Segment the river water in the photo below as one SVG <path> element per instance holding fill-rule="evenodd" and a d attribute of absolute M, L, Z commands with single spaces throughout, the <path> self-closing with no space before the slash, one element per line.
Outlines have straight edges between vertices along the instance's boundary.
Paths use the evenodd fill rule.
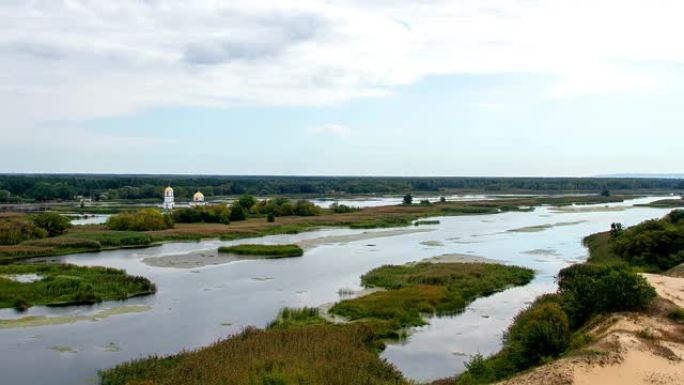
<path fill-rule="evenodd" d="M 157 247 L 72 255 L 53 259 L 81 265 L 98 265 L 124 268 L 131 274 L 147 276 L 158 285 L 157 295 L 131 299 L 124 302 L 105 302 L 97 305 L 59 308 L 34 307 L 21 314 L 9 309 L 0 310 L 0 319 L 45 315 L 79 317 L 126 305 L 143 305 L 150 308 L 146 311 L 64 324 L 22 328 L 0 328 L 0 370 L 5 384 L 91 384 L 96 382 L 97 371 L 128 360 L 154 354 L 169 354 L 206 345 L 237 332 L 249 325 L 264 327 L 283 306 L 317 306 L 339 300 L 339 288 L 360 290 L 360 275 L 383 264 L 400 264 L 449 253 L 481 256 L 535 269 L 538 275 L 530 284 L 477 300 L 460 315 L 432 318 L 429 325 L 414 329 L 406 342 L 388 344 L 381 356 L 394 364 L 409 378 L 427 380 L 450 376 L 463 371 L 463 364 L 475 353 L 489 354 L 499 350 L 502 333 L 518 311 L 540 294 L 555 290 L 554 275 L 563 267 L 586 259 L 587 253 L 580 241 L 585 235 L 608 229 L 611 221 L 631 225 L 646 219 L 661 217 L 669 210 L 631 207 L 657 198 L 645 198 L 622 203 L 562 208 L 540 207 L 531 212 L 512 212 L 494 215 L 440 217 L 441 224 L 419 227 L 417 232 L 377 230 L 326 229 L 294 235 L 282 235 L 239 241 L 254 243 L 294 243 L 306 240 L 315 245 L 300 258 L 273 260 L 247 260 L 187 269 L 148 266 L 142 259 L 192 252 L 213 251 L 219 246 L 237 243 L 213 240 L 185 243 L 170 243 Z M 324 236 L 329 242 L 310 242 Z"/>

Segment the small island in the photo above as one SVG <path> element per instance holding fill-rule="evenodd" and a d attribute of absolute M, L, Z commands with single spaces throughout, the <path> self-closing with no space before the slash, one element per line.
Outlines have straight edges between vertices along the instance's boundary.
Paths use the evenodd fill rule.
<path fill-rule="evenodd" d="M 100 267 L 84 267 L 68 264 L 11 264 L 9 265 L 0 265 L 0 308 L 14 308 L 23 310 L 35 305 L 59 306 L 96 303 L 106 300 L 121 300 L 137 296 L 156 293 L 156 286 L 146 278 L 137 276 L 131 276 L 119 269 Z"/>
<path fill-rule="evenodd" d="M 299 246 L 294 244 L 278 245 L 246 244 L 242 244 L 240 245 L 219 247 L 218 252 L 221 253 L 227 253 L 241 255 L 263 256 L 267 259 L 275 259 L 284 258 L 299 257 L 303 255 L 303 249 Z"/>

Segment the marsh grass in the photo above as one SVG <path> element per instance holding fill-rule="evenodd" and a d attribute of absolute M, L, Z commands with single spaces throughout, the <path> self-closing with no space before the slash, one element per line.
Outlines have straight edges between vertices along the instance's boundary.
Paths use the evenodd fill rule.
<path fill-rule="evenodd" d="M 204 348 L 167 357 L 153 357 L 126 363 L 100 373 L 101 385 L 147 384 L 164 385 L 178 384 L 193 385 L 217 385 L 222 384 L 251 385 L 312 384 L 341 385 L 357 384 L 374 385 L 409 385 L 395 368 L 376 355 L 381 342 L 379 338 L 383 325 L 370 323 L 358 323 L 350 325 L 334 325 L 323 323 L 308 326 L 292 325 L 285 327 L 274 327 L 264 330 L 249 328 L 229 338 Z M 306 313 L 303 318 L 311 319 Z"/>
<path fill-rule="evenodd" d="M 249 255 L 264 256 L 271 259 L 282 258 L 298 257 L 303 255 L 303 249 L 299 246 L 294 244 L 280 245 L 245 244 L 230 246 L 223 246 L 218 248 L 218 253 L 228 253 L 240 255 Z"/>
<path fill-rule="evenodd" d="M 127 275 L 123 270 L 100 267 L 83 267 L 66 264 L 15 264 L 11 265 L 0 265 L 0 308 L 26 308 L 36 305 L 51 305 L 86 304 L 99 302 L 105 300 L 120 300 L 140 295 L 151 294 L 156 291 L 155 285 L 146 278 Z M 1 276 L 22 275 L 35 274 L 43 278 L 30 282 L 18 282 Z"/>
<path fill-rule="evenodd" d="M 320 317 L 319 309 L 306 307 L 302 308 L 290 308 L 286 307 L 281 309 L 276 319 L 267 325 L 267 329 L 282 328 L 286 328 L 296 326 L 304 326 L 321 325 L 325 323 L 324 319 Z"/>
<path fill-rule="evenodd" d="M 353 229 L 371 229 L 378 228 L 401 227 L 405 227 L 411 225 L 412 218 L 406 217 L 381 217 L 383 218 L 378 218 L 360 222 L 350 224 L 349 227 Z"/>
<path fill-rule="evenodd" d="M 438 220 L 418 220 L 413 223 L 415 225 L 413 226 L 430 225 L 435 225 L 440 224 L 440 221 Z"/>
<path fill-rule="evenodd" d="M 458 313 L 477 297 L 488 295 L 505 289 L 510 286 L 527 284 L 534 277 L 533 270 L 512 266 L 481 263 L 419 263 L 399 266 L 387 265 L 371 271 L 362 277 L 362 284 L 367 287 L 381 287 L 388 290 L 373 293 L 363 297 L 341 301 L 331 308 L 331 312 L 350 319 L 379 319 L 396 321 L 401 327 L 424 325 L 423 315 L 444 315 Z"/>

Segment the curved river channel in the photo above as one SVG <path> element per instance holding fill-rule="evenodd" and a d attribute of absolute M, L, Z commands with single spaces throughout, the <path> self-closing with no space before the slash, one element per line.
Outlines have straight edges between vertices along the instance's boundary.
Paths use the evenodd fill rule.
<path fill-rule="evenodd" d="M 281 307 L 317 306 L 340 300 L 339 288 L 360 290 L 360 275 L 383 264 L 400 264 L 446 254 L 465 254 L 485 257 L 535 269 L 537 276 L 530 284 L 477 300 L 460 315 L 432 318 L 429 325 L 413 329 L 408 339 L 401 343 L 390 343 L 381 356 L 397 366 L 407 377 L 421 381 L 450 376 L 462 372 L 469 357 L 475 353 L 490 354 L 499 349 L 502 333 L 515 315 L 538 295 L 556 290 L 554 277 L 561 268 L 586 259 L 587 252 L 580 242 L 585 235 L 608 229 L 612 221 L 632 225 L 647 219 L 661 217 L 670 210 L 632 207 L 635 203 L 644 203 L 660 198 L 645 198 L 614 204 L 558 208 L 540 207 L 531 212 L 512 212 L 494 215 L 440 217 L 441 224 L 400 229 L 363 230 L 325 229 L 294 235 L 282 235 L 239 241 L 254 243 L 308 243 L 304 257 L 278 260 L 245 260 L 200 267 L 159 267 L 151 258 L 193 253 L 212 253 L 218 246 L 238 243 L 213 240 L 188 243 L 170 243 L 157 247 L 71 255 L 52 259 L 82 265 L 101 265 L 126 269 L 130 274 L 147 276 L 158 285 L 157 295 L 131 299 L 124 302 L 106 302 L 93 306 L 56 308 L 34 307 L 23 313 L 8 309 L 0 310 L 0 320 L 44 315 L 74 322 L 19 328 L 0 327 L 0 368 L 4 384 L 92 384 L 97 382 L 97 371 L 128 360 L 154 354 L 164 355 L 207 345 L 251 325 L 262 327 L 274 318 Z M 111 309 L 125 309 L 136 305 L 137 312 L 104 316 Z"/>

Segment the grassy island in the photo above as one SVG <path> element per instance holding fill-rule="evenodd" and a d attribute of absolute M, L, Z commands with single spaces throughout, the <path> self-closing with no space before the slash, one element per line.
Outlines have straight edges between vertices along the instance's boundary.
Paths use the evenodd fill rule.
<path fill-rule="evenodd" d="M 100 373 L 101 385 L 146 384 L 164 385 L 168 384 L 205 385 L 231 384 L 244 385 L 326 384 L 331 385 L 363 384 L 370 385 L 410 385 L 396 369 L 378 356 L 384 345 L 382 341 L 388 338 L 398 338 L 401 325 L 419 323 L 414 317 L 420 317 L 414 310 L 429 312 L 434 310 L 457 311 L 477 297 L 514 285 L 527 283 L 532 277 L 532 271 L 522 268 L 488 264 L 440 264 L 420 263 L 401 266 L 386 266 L 372 271 L 364 276 L 364 282 L 369 285 L 386 287 L 396 303 L 387 302 L 378 306 L 394 306 L 394 311 L 376 317 L 376 312 L 365 319 L 342 324 L 332 324 L 319 315 L 319 309 L 283 309 L 275 320 L 264 330 L 250 328 L 227 339 L 201 349 L 165 357 L 152 357 L 125 363 Z M 410 317 L 399 311 L 396 304 L 410 304 Z M 417 288 L 418 295 L 408 294 L 404 288 Z M 422 292 L 424 287 L 432 288 L 427 296 Z M 441 294 L 434 297 L 432 291 L 437 291 Z M 348 304 L 354 301 L 343 301 Z"/>
<path fill-rule="evenodd" d="M 156 293 L 156 286 L 146 278 L 127 275 L 123 270 L 101 267 L 83 267 L 67 264 L 12 264 L 10 265 L 0 265 L 0 308 L 7 308 L 11 307 L 25 309 L 34 305 L 45 305 L 54 306 L 78 304 L 90 304 L 106 300 L 120 300 L 136 296 Z"/>
<path fill-rule="evenodd" d="M 298 257 L 303 255 L 303 249 L 299 246 L 294 244 L 280 245 L 245 244 L 219 247 L 218 252 L 221 253 L 228 253 L 240 255 L 247 255 L 262 256 L 271 259 Z"/>
<path fill-rule="evenodd" d="M 331 309 L 332 313 L 354 320 L 359 319 L 379 319 L 397 322 L 401 327 L 421 325 L 425 323 L 423 315 L 437 314 L 442 315 L 458 313 L 477 297 L 489 295 L 511 286 L 527 284 L 534 277 L 534 271 L 520 267 L 483 263 L 417 263 L 399 266 L 387 265 L 371 271 L 362 277 L 362 284 L 367 287 L 378 287 L 386 289 L 366 296 L 340 302 Z"/>

